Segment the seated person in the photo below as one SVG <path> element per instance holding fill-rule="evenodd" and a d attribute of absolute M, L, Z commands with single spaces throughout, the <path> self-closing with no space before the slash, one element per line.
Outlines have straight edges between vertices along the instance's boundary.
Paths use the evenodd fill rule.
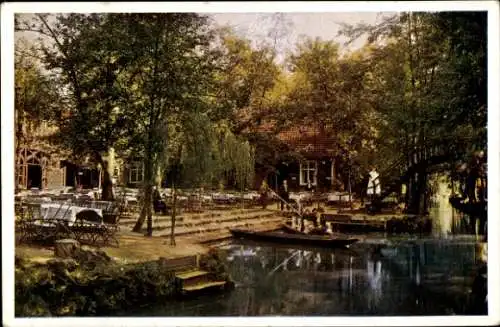
<path fill-rule="evenodd" d="M 162 198 L 160 193 L 158 189 L 155 187 L 153 191 L 153 206 L 155 213 L 162 212 L 162 214 L 166 215 L 167 213 L 167 207 L 165 202 Z"/>

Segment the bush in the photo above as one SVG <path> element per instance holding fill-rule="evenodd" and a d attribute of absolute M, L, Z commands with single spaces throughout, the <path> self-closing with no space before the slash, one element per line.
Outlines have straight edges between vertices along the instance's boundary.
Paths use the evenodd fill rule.
<path fill-rule="evenodd" d="M 174 285 L 175 277 L 173 273 L 163 270 L 161 262 L 151 262 L 129 266 L 119 265 L 105 260 L 105 264 L 88 260 L 81 262 L 73 260 L 53 260 L 44 265 L 29 265 L 22 259 L 16 257 L 15 290 L 15 316 L 75 316 L 106 315 L 112 312 L 126 309 L 137 305 L 151 303 L 174 296 L 176 291 Z"/>
<path fill-rule="evenodd" d="M 215 249 L 211 249 L 207 254 L 201 256 L 199 266 L 200 264 L 200 268 L 209 272 L 217 279 L 223 281 L 230 281 L 230 277 L 228 273 L 228 269 L 223 260 L 220 256 L 219 252 Z"/>

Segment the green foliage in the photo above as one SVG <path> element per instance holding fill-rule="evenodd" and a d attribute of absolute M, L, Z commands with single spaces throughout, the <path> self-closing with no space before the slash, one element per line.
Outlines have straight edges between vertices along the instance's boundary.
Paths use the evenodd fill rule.
<path fill-rule="evenodd" d="M 258 49 L 252 48 L 249 40 L 236 37 L 230 31 L 224 30 L 220 33 L 221 52 L 220 69 L 217 76 L 218 97 L 217 101 L 225 113 L 232 117 L 232 129 L 237 133 L 241 132 L 248 126 L 253 124 L 253 118 L 269 112 L 269 107 L 272 101 L 272 91 L 280 74 L 280 70 L 275 61 L 275 53 L 273 49 L 267 46 L 263 46 Z"/>
<path fill-rule="evenodd" d="M 181 186 L 189 187 L 216 186 L 222 180 L 232 186 L 243 189 L 252 185 L 254 170 L 254 151 L 249 142 L 231 132 L 227 121 L 211 122 L 206 115 L 195 115 L 183 125 L 178 128 L 185 132 L 180 150 L 180 158 L 169 157 L 169 164 L 166 170 L 178 172 L 177 183 L 182 182 Z M 178 152 L 174 149 L 170 149 L 169 153 L 174 154 Z"/>
<path fill-rule="evenodd" d="M 47 316 L 101 316 L 139 305 L 170 299 L 175 295 L 174 274 L 163 269 L 162 262 L 150 262 L 142 264 L 125 266 L 110 262 L 99 264 L 88 265 L 84 262 L 77 263 L 71 261 L 56 261 L 50 262 L 46 265 L 30 265 L 20 261 L 16 262 L 15 290 L 16 306 L 16 316 L 26 317 Z"/>
<path fill-rule="evenodd" d="M 369 33 L 372 41 L 382 38 L 385 42 L 372 47 L 371 64 L 372 77 L 369 87 L 376 93 L 373 102 L 381 119 L 378 128 L 380 132 L 379 148 L 387 152 L 408 154 L 415 149 L 423 150 L 438 145 L 450 148 L 450 159 L 458 159 L 475 147 L 481 148 L 485 146 L 486 112 L 485 79 L 486 14 L 476 13 L 402 13 L 401 15 L 389 18 L 379 25 L 371 27 L 363 26 L 347 29 L 347 34 L 353 35 L 353 31 Z"/>
<path fill-rule="evenodd" d="M 127 57 L 117 59 L 116 46 L 124 37 L 116 34 L 118 20 L 113 20 L 111 15 L 97 14 L 77 14 L 57 15 L 53 22 L 49 23 L 49 16 L 45 14 L 37 14 L 30 21 L 16 16 L 16 30 L 21 31 L 34 31 L 45 38 L 38 41 L 39 51 L 43 54 L 41 59 L 46 69 L 62 87 L 58 94 L 64 105 L 58 106 L 59 132 L 56 140 L 77 157 L 89 156 L 98 162 L 102 161 L 102 154 L 107 152 L 123 135 L 125 123 L 124 116 L 118 114 L 116 107 L 124 106 L 123 87 L 119 82 L 124 61 L 131 60 Z"/>
<path fill-rule="evenodd" d="M 224 264 L 224 260 L 216 249 L 211 249 L 207 254 L 203 255 L 200 259 L 200 268 L 211 273 L 216 280 L 230 281 L 230 277 L 228 274 L 228 267 Z"/>
<path fill-rule="evenodd" d="M 144 160 L 146 187 L 151 188 L 157 174 L 168 170 L 171 181 L 188 186 L 213 185 L 224 179 L 228 185 L 243 189 L 251 185 L 254 165 L 272 170 L 279 162 L 300 159 L 300 154 L 284 145 L 277 136 L 278 132 L 297 125 L 316 126 L 331 140 L 331 146 L 339 171 L 348 170 L 360 181 L 372 163 L 382 170 L 391 168 L 390 174 L 401 175 L 403 168 L 394 166 L 400 159 L 408 165 L 428 157 L 431 149 L 438 146 L 449 150 L 449 161 L 443 170 L 449 170 L 453 162 L 486 145 L 486 14 L 469 12 L 435 13 L 418 13 L 395 14 L 377 25 L 344 26 L 343 33 L 353 39 L 368 33 L 368 42 L 361 50 L 342 54 L 338 43 L 316 39 L 302 39 L 283 67 L 276 63 L 276 42 L 256 47 L 248 40 L 235 36 L 230 29 L 209 29 L 208 18 L 198 14 L 76 14 L 58 15 L 50 23 L 48 15 L 36 15 L 32 21 L 16 17 L 16 29 L 34 30 L 52 41 L 41 45 L 43 64 L 60 86 L 60 121 L 60 141 L 77 155 L 91 155 L 97 162 L 113 147 L 120 156 Z M 32 90 L 41 89 L 45 77 L 35 68 L 16 72 L 16 82 L 34 105 L 23 106 L 41 115 L 39 108 L 53 105 L 52 96 L 44 97 Z"/>
<path fill-rule="evenodd" d="M 43 71 L 41 65 L 37 59 L 36 51 L 28 44 L 26 40 L 21 39 L 16 41 L 15 48 L 15 105 L 16 129 L 16 140 L 20 143 L 29 142 L 33 140 L 33 133 L 40 127 L 43 122 L 51 123 L 57 119 L 58 105 L 60 105 L 59 96 L 55 82 L 48 74 Z"/>
<path fill-rule="evenodd" d="M 385 20 L 381 25 L 349 27 L 345 31 L 347 35 L 355 36 L 362 32 L 369 33 L 370 44 L 370 78 L 366 85 L 373 95 L 370 100 L 376 111 L 375 127 L 378 133 L 376 145 L 378 154 L 375 164 L 387 174 L 399 176 L 409 167 L 418 163 L 420 168 L 409 174 L 411 211 L 419 213 L 420 195 L 425 193 L 427 170 L 433 152 L 439 152 L 445 159 L 437 163 L 443 172 L 452 172 L 456 162 L 468 156 L 473 150 L 486 148 L 486 63 L 485 58 L 486 38 L 486 14 L 478 13 L 403 13 Z M 393 165 L 399 161 L 404 165 Z"/>

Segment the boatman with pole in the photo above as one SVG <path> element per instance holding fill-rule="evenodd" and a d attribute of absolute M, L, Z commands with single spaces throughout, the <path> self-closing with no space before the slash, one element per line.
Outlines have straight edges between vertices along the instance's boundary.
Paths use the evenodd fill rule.
<path fill-rule="evenodd" d="M 369 178 L 368 182 L 367 191 L 368 198 L 370 199 L 370 210 L 368 211 L 376 211 L 378 208 L 378 199 L 381 194 L 381 186 L 379 174 L 374 166 L 372 168 L 369 174 Z"/>

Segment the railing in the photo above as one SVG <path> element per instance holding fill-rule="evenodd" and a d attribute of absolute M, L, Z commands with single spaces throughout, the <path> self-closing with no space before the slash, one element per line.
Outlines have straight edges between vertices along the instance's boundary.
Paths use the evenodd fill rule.
<path fill-rule="evenodd" d="M 407 166 L 407 158 L 410 156 L 414 156 L 417 152 L 416 150 L 409 154 L 405 154 L 401 156 L 396 160 L 381 173 L 377 179 L 384 179 L 380 177 L 383 176 L 387 177 L 388 173 L 394 170 L 395 168 L 400 167 L 400 172 L 403 171 L 403 173 L 395 178 L 389 181 L 383 189 L 379 198 L 381 200 L 390 195 L 398 185 L 400 185 L 404 180 L 408 178 L 411 172 L 413 172 L 421 165 L 425 162 L 429 163 L 433 163 L 434 161 L 441 162 L 435 158 L 440 159 L 445 158 L 447 154 L 445 148 L 439 147 L 431 147 L 428 152 L 429 156 L 427 156 L 422 160 Z"/>
<path fill-rule="evenodd" d="M 269 191 L 283 203 L 285 204 L 285 206 L 289 208 L 293 211 L 301 218 L 303 218 L 302 213 L 298 210 L 296 209 L 289 203 L 276 193 L 274 190 L 270 189 Z"/>

